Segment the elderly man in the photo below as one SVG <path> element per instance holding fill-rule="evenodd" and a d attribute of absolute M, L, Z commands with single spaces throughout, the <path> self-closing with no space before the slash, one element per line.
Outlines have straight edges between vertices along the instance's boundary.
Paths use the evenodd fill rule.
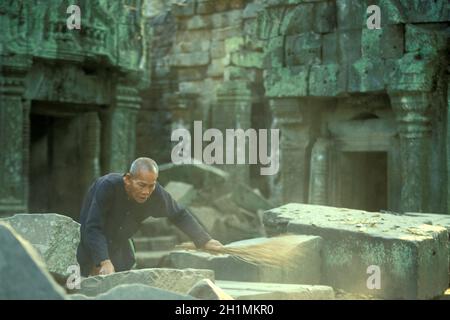
<path fill-rule="evenodd" d="M 116 271 L 123 271 L 131 269 L 135 262 L 134 254 L 129 240 L 138 229 L 143 221 L 150 216 L 157 217 L 166 217 L 191 238 L 197 247 L 212 250 L 216 250 L 222 247 L 221 243 L 211 237 L 188 211 L 177 204 L 166 190 L 157 182 L 158 176 L 158 167 L 155 161 L 149 158 L 138 158 L 132 164 L 129 172 L 125 174 L 111 173 L 97 179 L 89 189 L 83 203 L 80 216 L 80 224 L 81 239 L 77 252 L 77 259 L 80 265 L 81 275 L 85 277 L 91 275 L 110 274 Z"/>

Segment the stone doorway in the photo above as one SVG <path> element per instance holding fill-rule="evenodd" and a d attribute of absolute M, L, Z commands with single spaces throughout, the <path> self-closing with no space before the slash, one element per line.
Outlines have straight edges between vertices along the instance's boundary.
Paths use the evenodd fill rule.
<path fill-rule="evenodd" d="M 29 181 L 30 185 L 29 206 L 30 212 L 56 212 L 78 219 L 82 199 L 88 187 L 96 177 L 100 176 L 100 131 L 101 127 L 97 111 L 76 110 L 75 106 L 37 102 L 33 102 L 30 115 L 30 138 Z"/>
<path fill-rule="evenodd" d="M 338 198 L 339 206 L 348 208 L 364 210 L 374 212 L 388 209 L 388 156 L 387 152 L 341 152 L 339 156 L 338 165 Z"/>

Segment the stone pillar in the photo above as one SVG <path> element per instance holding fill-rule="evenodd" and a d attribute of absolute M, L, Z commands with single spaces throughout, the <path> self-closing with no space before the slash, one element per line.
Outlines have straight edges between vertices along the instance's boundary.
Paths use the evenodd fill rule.
<path fill-rule="evenodd" d="M 167 98 L 167 106 L 171 113 L 171 130 L 182 128 L 191 131 L 193 123 L 192 115 L 194 111 L 196 104 L 197 94 L 191 94 L 181 93 L 177 93 Z"/>
<path fill-rule="evenodd" d="M 401 196 L 401 210 L 405 212 L 422 212 L 427 211 L 427 186 L 429 179 L 428 161 L 430 149 L 430 134 L 431 132 L 430 119 L 426 112 L 429 110 L 430 102 L 429 95 L 424 92 L 395 92 L 390 94 L 391 103 L 396 115 L 399 131 L 400 138 L 401 158 L 402 187 Z"/>
<path fill-rule="evenodd" d="M 310 177 L 309 184 L 309 196 L 308 203 L 312 204 L 321 205 L 328 205 L 328 190 L 329 168 L 329 153 L 330 141 L 323 138 L 319 138 L 314 145 L 312 150 L 311 161 Z"/>
<path fill-rule="evenodd" d="M 29 154 L 29 112 L 30 106 L 29 102 L 23 99 L 24 93 L 24 79 L 27 71 L 31 64 L 31 60 L 25 57 L 19 56 L 12 56 L 10 57 L 1 57 L 0 64 L 0 157 L 0 168 L 2 168 L 0 175 L 0 214 L 9 214 L 15 212 L 26 212 L 28 207 L 28 176 Z"/>
<path fill-rule="evenodd" d="M 232 81 L 223 83 L 217 92 L 217 104 L 213 113 L 212 127 L 218 129 L 223 133 L 224 141 L 224 159 L 227 151 L 225 145 L 226 141 L 226 129 L 242 129 L 245 131 L 251 128 L 252 93 L 247 81 Z M 250 169 L 248 163 L 248 143 L 246 140 L 245 150 L 234 150 L 235 159 L 237 152 L 246 152 L 246 164 L 234 164 L 226 165 L 222 168 L 231 174 L 232 180 L 249 184 L 250 176 Z"/>
<path fill-rule="evenodd" d="M 270 106 L 273 116 L 273 129 L 280 129 L 280 169 L 277 177 L 273 179 L 274 183 L 272 192 L 274 201 L 278 203 L 297 202 L 306 202 L 307 198 L 307 191 L 309 172 L 309 155 L 307 149 L 310 143 L 310 128 L 306 116 L 306 110 L 302 110 L 300 106 L 300 99 L 288 98 L 284 99 L 274 99 L 270 100 Z"/>
<path fill-rule="evenodd" d="M 119 83 L 116 88 L 115 103 L 107 118 L 107 129 L 108 135 L 106 143 L 104 155 L 103 169 L 109 172 L 126 172 L 135 157 L 136 143 L 136 128 L 137 114 L 141 106 L 141 99 L 135 85 Z"/>

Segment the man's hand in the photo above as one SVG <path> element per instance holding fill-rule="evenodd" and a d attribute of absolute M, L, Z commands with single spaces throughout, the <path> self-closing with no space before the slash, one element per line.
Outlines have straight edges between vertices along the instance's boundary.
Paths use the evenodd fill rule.
<path fill-rule="evenodd" d="M 223 247 L 223 245 L 218 241 L 214 239 L 210 239 L 204 246 L 204 249 L 207 250 L 213 250 L 211 251 L 217 250 L 215 251 L 222 249 Z"/>
<path fill-rule="evenodd" d="M 99 271 L 99 275 L 106 275 L 114 273 L 115 271 L 114 267 L 111 261 L 109 260 L 105 260 L 100 263 L 101 266 Z"/>

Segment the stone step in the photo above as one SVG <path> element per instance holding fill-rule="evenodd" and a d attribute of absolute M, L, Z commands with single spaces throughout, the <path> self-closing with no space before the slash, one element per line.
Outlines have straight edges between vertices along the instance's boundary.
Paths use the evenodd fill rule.
<path fill-rule="evenodd" d="M 137 266 L 135 266 L 139 269 L 150 268 L 157 268 L 164 258 L 168 257 L 170 253 L 170 251 L 148 251 L 144 252 L 137 252 L 135 256 L 136 256 L 136 262 Z"/>
<path fill-rule="evenodd" d="M 157 237 L 144 237 L 132 238 L 137 252 L 152 251 L 156 251 L 169 250 L 173 249 L 178 242 L 177 236 L 161 236 Z"/>
<path fill-rule="evenodd" d="M 283 284 L 279 283 L 260 283 L 250 282 L 232 281 L 216 280 L 215 284 L 230 296 L 237 300 L 331 300 L 335 298 L 334 289 L 328 286 L 316 285 Z"/>

